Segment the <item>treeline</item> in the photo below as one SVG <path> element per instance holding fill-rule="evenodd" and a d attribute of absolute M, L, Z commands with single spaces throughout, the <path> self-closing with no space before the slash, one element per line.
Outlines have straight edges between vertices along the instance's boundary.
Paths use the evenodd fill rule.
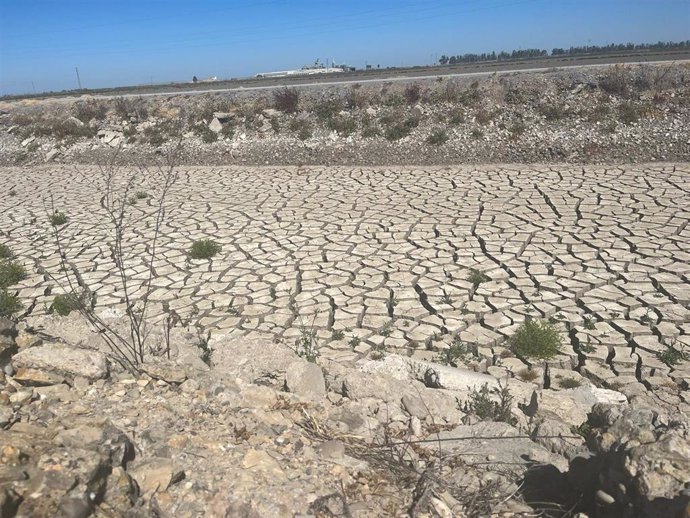
<path fill-rule="evenodd" d="M 550 51 L 543 49 L 529 49 L 506 51 L 476 54 L 468 53 L 461 55 L 450 56 L 442 55 L 439 60 L 440 65 L 448 65 L 489 61 L 498 61 L 534 58 L 550 56 L 569 56 L 586 55 L 607 54 L 612 52 L 646 50 L 681 50 L 690 49 L 690 40 L 679 42 L 663 42 L 640 44 L 629 43 L 625 44 L 612 44 L 604 46 L 593 45 L 589 46 L 572 46 L 568 49 L 560 48 L 555 48 Z"/>

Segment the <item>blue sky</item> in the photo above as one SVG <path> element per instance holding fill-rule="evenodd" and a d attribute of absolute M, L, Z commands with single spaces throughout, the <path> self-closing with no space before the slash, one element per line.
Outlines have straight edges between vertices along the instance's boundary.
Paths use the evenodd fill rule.
<path fill-rule="evenodd" d="M 384 0 L 255 0 L 136 0 L 105 1 L 83 0 L 0 0 L 0 94 L 69 89 L 77 87 L 75 67 L 79 67 L 82 84 L 86 88 L 190 80 L 192 76 L 225 78 L 252 75 L 258 72 L 298 67 L 317 59 L 334 59 L 362 68 L 366 64 L 393 66 L 429 63 L 440 55 L 534 47 L 548 48 L 576 45 L 690 39 L 690 0 L 440 0 L 436 1 Z"/>

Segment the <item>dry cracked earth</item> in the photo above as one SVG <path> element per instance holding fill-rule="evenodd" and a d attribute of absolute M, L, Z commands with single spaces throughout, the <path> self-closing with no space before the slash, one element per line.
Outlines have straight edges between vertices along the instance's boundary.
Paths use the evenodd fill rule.
<path fill-rule="evenodd" d="M 509 356 L 507 339 L 526 318 L 549 318 L 561 328 L 566 341 L 555 365 L 579 371 L 596 382 L 631 395 L 690 380 L 690 361 L 669 365 L 658 358 L 669 346 L 690 348 L 690 164 L 619 167 L 549 166 L 398 167 L 365 169 L 353 167 L 184 167 L 167 200 L 167 212 L 157 250 L 151 317 L 159 320 L 167 311 L 211 333 L 210 347 L 221 347 L 225 338 L 258 330 L 292 343 L 304 327 L 316 330 L 323 356 L 349 363 L 373 351 L 406 351 L 422 357 L 446 346 L 455 335 L 495 365 L 517 372 L 528 361 Z M 97 296 L 98 308 L 123 309 L 122 289 L 108 249 L 112 234 L 104 214 L 98 168 L 49 166 L 30 169 L 0 168 L 0 182 L 14 194 L 0 198 L 0 226 L 8 242 L 33 274 L 17 288 L 28 313 L 41 314 L 60 290 L 46 272 L 62 279 L 56 246 L 45 211 L 51 202 L 70 219 L 59 231 L 68 262 Z M 130 206 L 125 240 L 130 288 L 147 277 L 145 257 L 153 235 L 155 207 L 150 197 Z M 222 251 L 211 260 L 189 260 L 187 253 L 193 240 L 210 237 L 222 245 Z M 141 174 L 135 189 L 152 192 L 151 179 Z M 468 278 L 474 268 L 488 279 L 475 286 Z"/>

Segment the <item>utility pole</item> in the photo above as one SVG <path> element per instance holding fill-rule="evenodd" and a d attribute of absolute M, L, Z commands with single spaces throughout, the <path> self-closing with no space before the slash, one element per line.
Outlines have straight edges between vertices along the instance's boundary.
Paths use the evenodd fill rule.
<path fill-rule="evenodd" d="M 78 87 L 80 91 L 82 88 L 82 87 L 79 74 L 78 67 L 75 67 L 76 74 L 78 83 Z"/>
<path fill-rule="evenodd" d="M 32 86 L 33 93 L 36 94 L 36 91 L 33 79 L 31 82 Z"/>

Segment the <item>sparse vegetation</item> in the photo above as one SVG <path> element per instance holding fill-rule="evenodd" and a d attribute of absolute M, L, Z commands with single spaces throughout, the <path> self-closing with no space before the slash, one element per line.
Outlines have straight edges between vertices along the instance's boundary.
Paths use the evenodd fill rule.
<path fill-rule="evenodd" d="M 482 283 L 490 281 L 490 278 L 485 274 L 473 268 L 474 269 L 470 269 L 467 279 L 473 286 L 475 289 Z"/>
<path fill-rule="evenodd" d="M 201 239 L 193 242 L 193 243 L 189 251 L 189 256 L 193 259 L 210 259 L 219 253 L 222 249 L 221 245 L 210 239 Z"/>
<path fill-rule="evenodd" d="M 563 339 L 559 331 L 551 324 L 545 321 L 535 320 L 528 320 L 521 325 L 509 341 L 513 352 L 518 355 L 529 358 L 535 358 L 545 360 L 552 358 L 561 352 L 560 350 Z"/>
<path fill-rule="evenodd" d="M 7 259 L 12 259 L 14 256 L 14 254 L 10 248 L 10 247 L 5 244 L 1 243 L 0 244 L 0 260 Z"/>
<path fill-rule="evenodd" d="M 421 97 L 421 87 L 418 83 L 414 83 L 406 86 L 404 92 L 404 96 L 405 100 L 408 105 L 412 105 L 416 104 L 420 101 Z"/>
<path fill-rule="evenodd" d="M 0 317 L 6 318 L 10 317 L 21 310 L 23 306 L 19 301 L 17 294 L 10 293 L 4 288 L 0 288 Z"/>
<path fill-rule="evenodd" d="M 298 112 L 299 100 L 300 96 L 298 90 L 291 88 L 285 88 L 275 92 L 274 95 L 273 101 L 274 108 L 284 113 L 290 114 Z"/>
<path fill-rule="evenodd" d="M 517 372 L 517 376 L 524 381 L 530 382 L 535 380 L 539 378 L 539 374 L 536 370 L 529 368 L 525 368 Z"/>
<path fill-rule="evenodd" d="M 440 146 L 446 143 L 449 139 L 447 131 L 443 128 L 435 128 L 427 138 L 426 141 L 429 144 L 437 146 Z"/>
<path fill-rule="evenodd" d="M 455 367 L 459 367 L 460 363 L 466 361 L 475 354 L 463 341 L 462 341 L 458 335 L 454 335 L 450 345 L 448 348 L 440 349 L 434 359 L 434 361 L 445 365 L 449 365 Z"/>
<path fill-rule="evenodd" d="M 567 389 L 571 389 L 576 388 L 581 386 L 582 382 L 578 379 L 570 377 L 565 377 L 558 380 L 558 384 L 560 388 Z"/>
<path fill-rule="evenodd" d="M 470 393 L 470 398 L 465 406 L 465 411 L 474 414 L 482 420 L 487 420 L 505 422 L 512 425 L 517 422 L 511 413 L 511 407 L 513 398 L 507 386 L 499 385 L 499 388 L 490 389 L 486 383 L 479 390 L 475 389 Z"/>
<path fill-rule="evenodd" d="M 335 328 L 332 332 L 331 338 L 336 341 L 343 340 L 345 336 L 345 332 L 342 330 L 335 330 Z"/>
<path fill-rule="evenodd" d="M 60 226 L 65 224 L 68 222 L 68 218 L 64 212 L 58 211 L 57 210 L 50 214 L 49 218 L 51 225 L 56 226 Z"/>
<path fill-rule="evenodd" d="M 0 290 L 16 284 L 26 278 L 26 271 L 23 265 L 16 261 L 8 258 L 0 260 Z"/>
<path fill-rule="evenodd" d="M 644 112 L 642 108 L 635 104 L 631 102 L 625 102 L 620 105 L 618 109 L 618 115 L 619 121 L 626 125 L 630 125 L 639 122 Z"/>
<path fill-rule="evenodd" d="M 665 351 L 657 353 L 658 359 L 667 365 L 672 367 L 684 361 L 690 361 L 690 354 L 685 350 L 685 346 L 682 344 L 678 345 L 678 341 L 674 340 L 670 343 L 665 345 Z"/>
<path fill-rule="evenodd" d="M 329 129 L 335 131 L 339 136 L 346 137 L 354 133 L 357 129 L 357 122 L 353 117 L 344 115 L 341 115 L 330 118 L 327 124 Z"/>
<path fill-rule="evenodd" d="M 79 311 L 90 306 L 91 302 L 91 297 L 87 291 L 83 291 L 79 294 L 69 293 L 56 295 L 48 310 L 49 313 L 54 313 L 60 316 L 68 316 L 73 311 Z"/>
<path fill-rule="evenodd" d="M 204 123 L 199 123 L 193 126 L 193 131 L 196 135 L 200 137 L 204 143 L 212 143 L 218 141 L 218 134 L 209 128 L 209 126 Z"/>

